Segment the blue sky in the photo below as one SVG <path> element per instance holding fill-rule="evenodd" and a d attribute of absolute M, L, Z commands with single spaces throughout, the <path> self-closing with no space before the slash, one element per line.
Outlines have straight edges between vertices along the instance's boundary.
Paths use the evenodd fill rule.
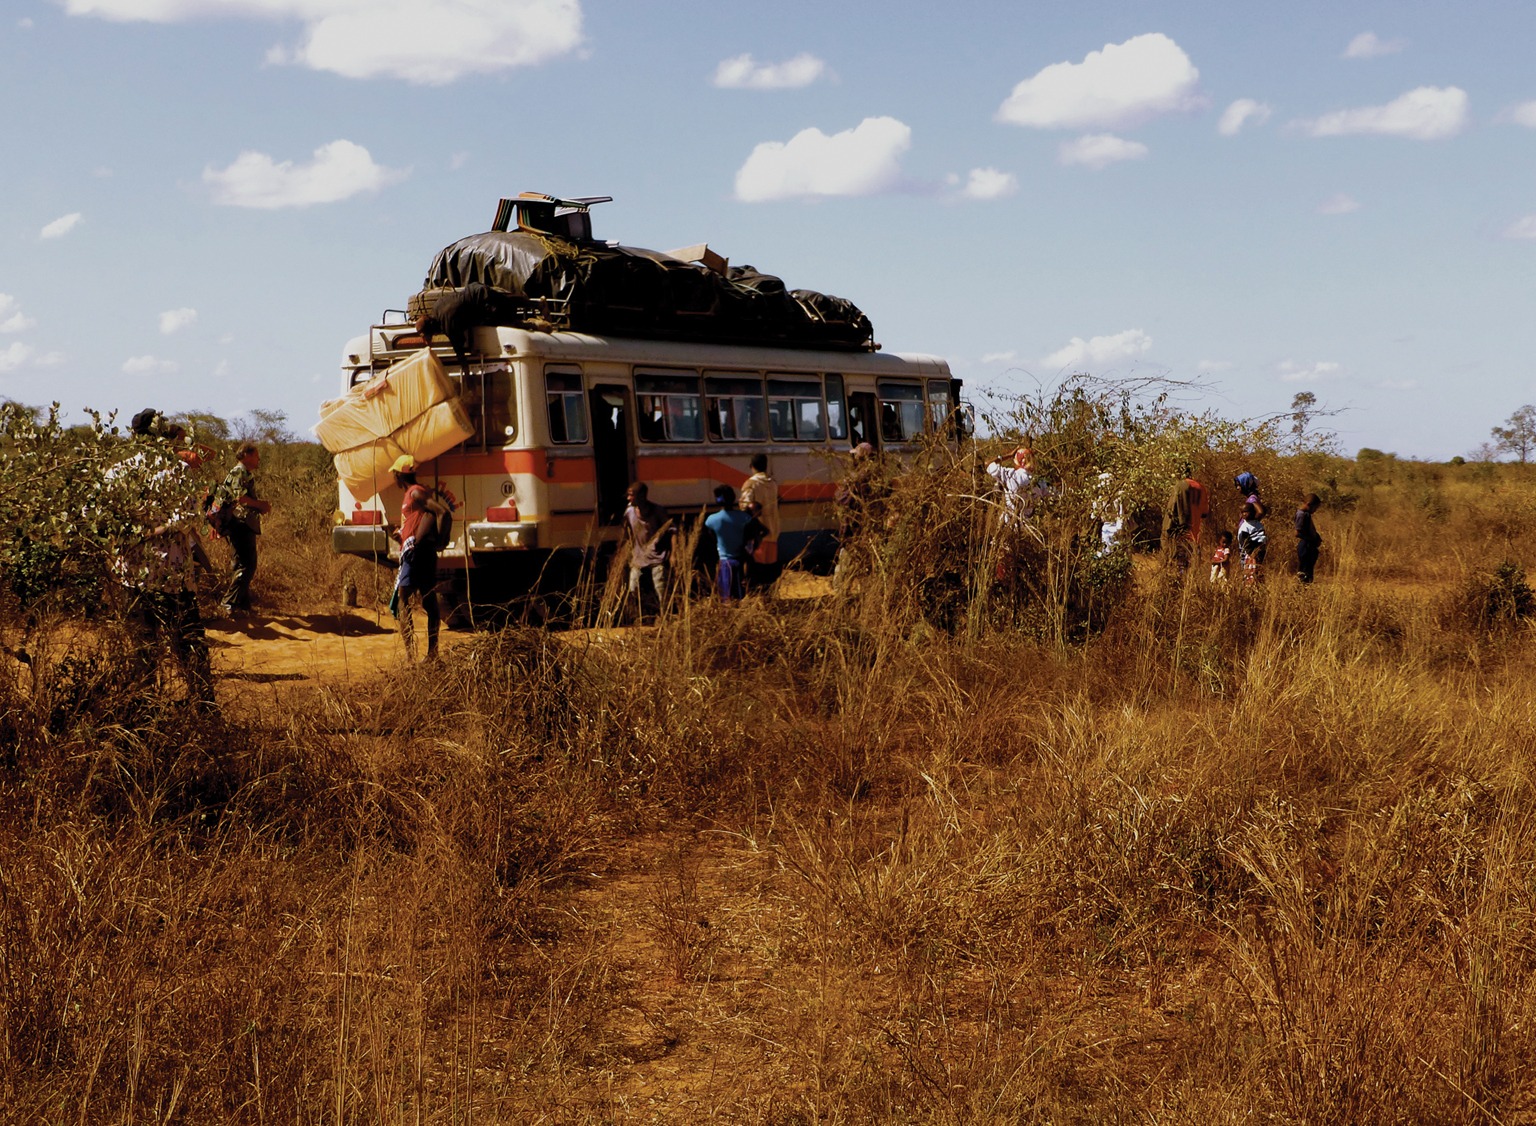
<path fill-rule="evenodd" d="M 1516 407 L 1535 399 L 1536 318 L 1528 311 L 1536 242 L 1536 5 L 1109 3 L 846 4 L 539 0 L 7 0 L 0 12 L 0 398 L 122 411 L 283 409 L 301 431 L 338 387 L 341 346 L 415 291 L 439 247 L 489 225 L 498 197 L 526 190 L 616 197 L 593 214 L 598 236 L 661 250 L 706 241 L 730 259 L 860 303 L 886 349 L 942 354 L 973 390 L 1031 390 L 1071 370 L 1206 381 L 1199 403 L 1235 417 L 1283 411 L 1300 390 L 1336 409 L 1341 444 L 1437 458 L 1474 451 Z"/>

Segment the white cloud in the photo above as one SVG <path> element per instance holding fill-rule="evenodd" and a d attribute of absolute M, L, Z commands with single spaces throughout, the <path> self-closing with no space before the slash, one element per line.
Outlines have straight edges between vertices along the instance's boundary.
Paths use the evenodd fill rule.
<path fill-rule="evenodd" d="M 995 200 L 1016 194 L 1019 186 L 1017 177 L 1012 173 L 1003 172 L 994 168 L 988 167 L 973 169 L 969 172 L 965 185 L 959 193 L 963 198 L 982 201 Z"/>
<path fill-rule="evenodd" d="M 1201 374 L 1215 374 L 1229 370 L 1234 366 L 1231 361 L 1223 360 L 1201 359 L 1196 366 L 1196 373 Z"/>
<path fill-rule="evenodd" d="M 152 355 L 144 355 L 130 358 L 123 363 L 121 370 L 124 374 L 137 375 L 154 373 L 161 374 L 170 374 L 178 370 L 178 364 L 173 361 L 160 359 Z"/>
<path fill-rule="evenodd" d="M 1529 128 L 1536 128 L 1536 101 L 1526 101 L 1511 107 L 1504 116 L 1508 120 L 1516 124 Z"/>
<path fill-rule="evenodd" d="M 231 165 L 222 170 L 206 167 L 202 179 L 212 187 L 214 203 L 264 209 L 307 206 L 341 201 L 359 193 L 376 191 L 407 176 L 409 170 L 392 170 L 376 164 L 366 148 L 346 140 L 337 140 L 317 148 L 309 165 L 296 165 L 293 161 L 275 162 L 269 155 L 252 151 L 242 152 Z"/>
<path fill-rule="evenodd" d="M 1536 213 L 1522 217 L 1503 231 L 1503 237 L 1511 239 L 1524 240 L 1536 240 Z"/>
<path fill-rule="evenodd" d="M 41 229 L 39 237 L 43 239 L 52 239 L 61 237 L 77 227 L 83 220 L 82 213 L 74 212 L 63 216 L 48 223 Z"/>
<path fill-rule="evenodd" d="M 1359 210 L 1361 204 L 1352 197 L 1345 193 L 1338 193 L 1319 203 L 1317 213 L 1324 215 L 1338 215 L 1350 213 Z"/>
<path fill-rule="evenodd" d="M 268 62 L 299 64 L 353 78 L 393 77 L 424 85 L 443 85 L 464 76 L 538 64 L 574 51 L 581 44 L 582 12 L 578 0 L 345 0 L 63 0 L 69 14 L 121 21 L 179 22 L 203 18 L 232 17 L 303 22 L 302 41 L 268 51 Z"/>
<path fill-rule="evenodd" d="M 1076 336 L 1064 347 L 1044 358 L 1043 365 L 1055 369 L 1103 367 L 1142 356 L 1152 348 L 1152 338 L 1140 329 L 1130 329 L 1113 335 L 1097 336 L 1086 340 Z"/>
<path fill-rule="evenodd" d="M 14 333 L 24 331 L 35 326 L 37 322 L 32 318 L 25 315 L 17 306 L 16 300 L 12 295 L 0 293 L 0 319 L 0 333 Z"/>
<path fill-rule="evenodd" d="M 466 166 L 470 159 L 470 154 L 466 151 L 461 151 L 452 154 L 449 164 L 450 170 L 456 171 L 460 170 Z"/>
<path fill-rule="evenodd" d="M 1150 150 L 1144 143 L 1125 140 L 1110 134 L 1095 134 L 1084 136 L 1070 142 L 1063 142 L 1058 149 L 1058 162 L 1067 166 L 1080 165 L 1098 170 L 1118 162 L 1145 158 Z"/>
<path fill-rule="evenodd" d="M 1392 40 L 1382 40 L 1376 36 L 1374 32 L 1367 31 L 1357 35 L 1349 42 L 1342 56 L 1347 59 L 1369 59 L 1401 52 L 1406 46 L 1406 41 L 1400 39 Z"/>
<path fill-rule="evenodd" d="M 1174 41 L 1160 33 L 1150 33 L 1089 53 L 1081 63 L 1061 62 L 1047 66 L 1032 77 L 1021 81 L 997 110 L 997 121 L 1039 128 L 1129 127 L 1161 114 L 1197 108 L 1201 103 L 1198 88 L 1199 73 L 1185 52 Z"/>
<path fill-rule="evenodd" d="M 1217 127 L 1219 133 L 1224 136 L 1236 136 L 1250 120 L 1256 125 L 1262 124 L 1268 120 L 1272 111 L 1268 105 L 1249 98 L 1242 98 L 1231 103 L 1222 114 Z"/>
<path fill-rule="evenodd" d="M 35 26 L 33 20 L 29 17 L 23 17 L 17 21 L 18 28 L 25 30 L 30 30 Z"/>
<path fill-rule="evenodd" d="M 16 371 L 33 357 L 33 349 L 19 341 L 14 341 L 6 348 L 0 350 L 0 373 Z"/>
<path fill-rule="evenodd" d="M 757 64 L 751 54 L 744 54 L 722 61 L 717 67 L 712 84 L 720 88 L 765 90 L 802 88 L 812 84 L 825 73 L 826 65 L 823 60 L 807 53 L 802 53 L 782 63 L 774 64 Z"/>
<path fill-rule="evenodd" d="M 198 312 L 193 308 L 183 307 L 163 312 L 159 315 L 159 327 L 162 334 L 170 335 L 197 322 Z"/>
<path fill-rule="evenodd" d="M 901 178 L 900 157 L 911 147 L 911 129 L 902 122 L 891 117 L 871 117 L 861 122 L 857 127 L 828 136 L 815 127 L 803 130 L 787 142 L 764 142 L 757 145 L 735 176 L 735 198 L 747 202 L 828 196 L 865 196 L 895 188 Z"/>
<path fill-rule="evenodd" d="M 995 352 L 983 354 L 980 358 L 981 364 L 990 364 L 1011 362 L 1017 358 L 1017 352 L 1013 350 Z"/>
<path fill-rule="evenodd" d="M 1453 87 L 1419 87 L 1404 94 L 1386 105 L 1337 111 L 1300 124 L 1311 136 L 1320 137 L 1371 134 L 1395 136 L 1418 140 L 1436 140 L 1450 137 L 1460 132 L 1468 122 L 1469 100 L 1465 90 Z"/>
<path fill-rule="evenodd" d="M 1331 361 L 1320 361 L 1310 365 L 1303 365 L 1288 359 L 1277 365 L 1277 372 L 1281 381 L 1290 382 L 1319 381 L 1337 377 L 1342 371 L 1341 364 Z"/>

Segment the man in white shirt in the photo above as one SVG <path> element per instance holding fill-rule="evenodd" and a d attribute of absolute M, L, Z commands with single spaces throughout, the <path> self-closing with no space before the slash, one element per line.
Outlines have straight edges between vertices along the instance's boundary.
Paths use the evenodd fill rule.
<path fill-rule="evenodd" d="M 1019 446 L 1009 455 L 1000 455 L 987 464 L 986 471 L 998 482 L 1003 494 L 1003 508 L 1004 522 L 1010 524 L 1024 524 L 1033 515 L 1035 506 L 1041 494 L 1035 482 L 1033 450 L 1027 446 Z M 1005 464 L 1011 456 L 1012 466 Z"/>

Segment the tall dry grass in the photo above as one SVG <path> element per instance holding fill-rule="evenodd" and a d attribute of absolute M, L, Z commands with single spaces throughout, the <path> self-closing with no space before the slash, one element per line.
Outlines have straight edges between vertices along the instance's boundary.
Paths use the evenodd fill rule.
<path fill-rule="evenodd" d="M 476 636 L 437 668 L 340 692 L 297 685 L 273 707 L 205 714 L 128 670 L 133 656 L 111 630 L 52 622 L 30 665 L 7 657 L 0 693 L 0 1105 L 14 1122 L 1009 1122 L 1028 1121 L 1517 1122 L 1531 1116 L 1536 724 L 1530 627 L 1513 607 L 1519 577 L 1499 567 L 1536 556 L 1532 482 L 1510 468 L 1381 466 L 1285 462 L 1297 489 L 1332 490 L 1319 583 L 1301 588 L 1277 565 L 1258 589 L 1217 589 L 1147 556 L 1087 630 L 1044 629 L 1028 604 L 998 590 L 982 482 L 964 461 L 897 488 L 898 516 L 845 596 L 725 605 L 680 595 L 656 628 L 555 633 L 521 627 Z M 621 622 L 622 584 L 592 581 L 592 613 Z M 976 544 L 980 566 L 947 573 L 942 544 Z"/>

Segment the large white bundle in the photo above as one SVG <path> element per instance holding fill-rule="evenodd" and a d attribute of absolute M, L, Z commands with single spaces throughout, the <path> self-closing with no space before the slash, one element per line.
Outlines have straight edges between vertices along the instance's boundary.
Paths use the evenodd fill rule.
<path fill-rule="evenodd" d="M 335 454 L 365 446 L 377 439 L 385 438 L 452 396 L 453 387 L 440 361 L 429 350 L 423 349 L 392 366 L 381 376 L 352 388 L 344 397 L 322 404 L 320 421 L 313 428 L 313 433 L 329 452 Z"/>
<path fill-rule="evenodd" d="M 394 483 L 389 469 L 405 451 L 392 438 L 384 437 L 373 440 L 361 446 L 336 453 L 333 460 L 340 479 L 355 500 L 366 501 Z"/>
<path fill-rule="evenodd" d="M 393 441 L 405 452 L 411 455 L 420 463 L 430 461 L 461 443 L 473 435 L 474 430 L 460 401 L 455 397 L 437 404 L 420 416 L 399 429 L 392 436 Z"/>

